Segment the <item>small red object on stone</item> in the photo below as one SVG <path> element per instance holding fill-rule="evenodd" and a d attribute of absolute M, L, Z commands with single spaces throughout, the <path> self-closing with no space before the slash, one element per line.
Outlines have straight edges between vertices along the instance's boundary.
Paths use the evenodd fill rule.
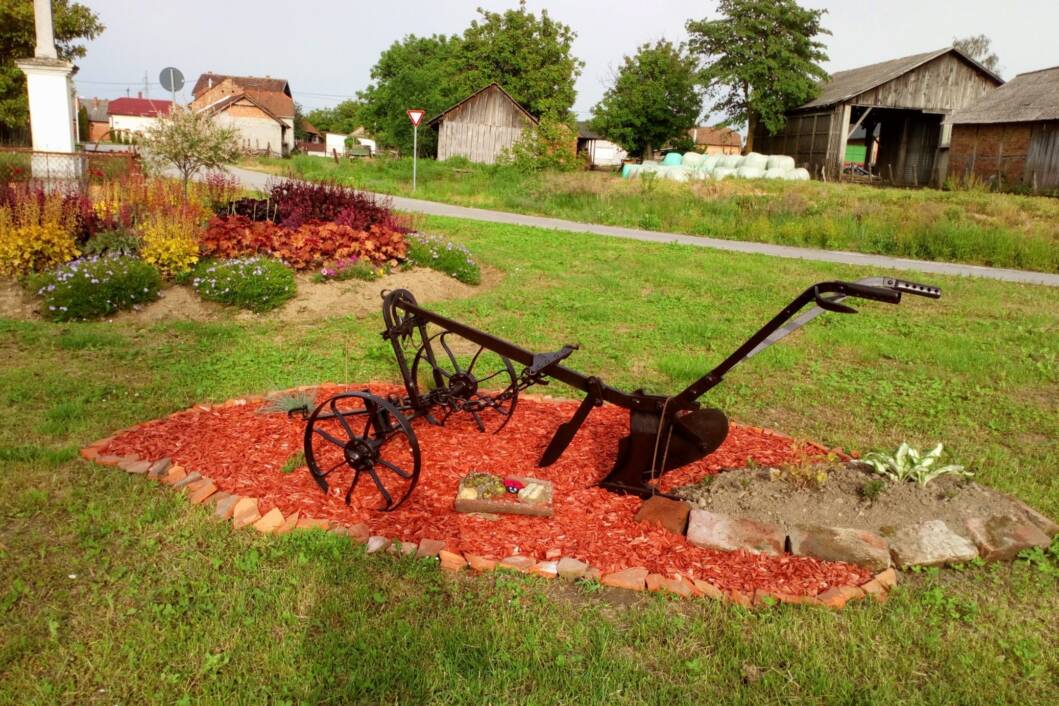
<path fill-rule="evenodd" d="M 513 479 L 504 479 L 503 482 L 506 488 L 508 493 L 516 494 L 526 486 L 520 481 Z"/>

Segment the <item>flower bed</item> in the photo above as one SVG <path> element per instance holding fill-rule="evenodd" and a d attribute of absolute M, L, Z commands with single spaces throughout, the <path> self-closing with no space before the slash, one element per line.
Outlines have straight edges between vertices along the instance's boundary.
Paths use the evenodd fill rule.
<path fill-rule="evenodd" d="M 260 256 L 254 256 L 217 262 L 211 261 L 200 262 L 193 272 L 191 283 L 194 289 L 206 300 L 236 306 L 257 312 L 270 311 L 295 296 L 295 283 L 292 271 L 281 262 Z"/>
<path fill-rule="evenodd" d="M 261 516 L 276 508 L 282 516 L 305 516 L 367 525 L 371 533 L 408 542 L 439 540 L 448 551 L 498 559 L 518 555 L 539 560 L 556 556 L 574 557 L 607 573 L 638 566 L 659 575 L 703 580 L 725 591 L 751 596 L 757 589 L 790 596 L 814 596 L 833 588 L 860 585 L 872 578 L 869 571 L 856 566 L 801 557 L 714 551 L 695 547 L 682 536 L 634 520 L 639 498 L 615 495 L 594 486 L 613 464 L 617 440 L 627 432 L 627 412 L 608 405 L 594 412 L 559 462 L 542 470 L 534 464 L 556 426 L 570 417 L 577 403 L 555 403 L 526 398 L 505 431 L 498 435 L 479 434 L 467 420 L 452 419 L 444 429 L 418 422 L 414 425 L 425 458 L 419 484 L 409 500 L 392 514 L 372 510 L 378 502 L 370 483 L 360 483 L 348 507 L 341 501 L 349 478 L 332 478 L 333 495 L 322 494 L 303 466 L 287 474 L 282 470 L 301 449 L 303 423 L 281 414 L 259 414 L 260 402 L 218 407 L 200 406 L 125 432 L 94 449 L 97 454 L 159 459 L 167 456 L 186 470 L 207 474 L 221 491 L 256 498 Z M 554 518 L 506 517 L 497 520 L 454 512 L 453 501 L 461 478 L 475 470 L 541 478 L 554 484 Z M 726 468 L 755 464 L 775 465 L 825 453 L 824 448 L 760 429 L 735 424 L 722 447 L 702 460 L 667 475 L 672 483 L 689 482 Z M 397 392 L 397 387 L 373 386 L 375 393 Z M 318 398 L 337 392 L 339 388 L 320 389 Z"/>
<path fill-rule="evenodd" d="M 161 281 L 160 274 L 154 267 L 133 257 L 118 255 L 92 256 L 72 261 L 50 272 L 34 275 L 29 278 L 30 287 L 44 300 L 46 318 L 61 321 L 97 318 L 153 301 L 158 298 Z"/>

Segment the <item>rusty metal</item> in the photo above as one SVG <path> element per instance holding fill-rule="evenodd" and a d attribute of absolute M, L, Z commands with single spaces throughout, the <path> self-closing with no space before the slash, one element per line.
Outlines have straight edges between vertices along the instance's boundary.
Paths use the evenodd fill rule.
<path fill-rule="evenodd" d="M 558 381 L 583 392 L 585 397 L 571 419 L 559 426 L 537 463 L 545 467 L 559 459 L 593 409 L 609 402 L 630 411 L 630 433 L 619 440 L 616 465 L 598 484 L 610 491 L 646 497 L 657 493 L 656 482 L 661 474 L 702 458 L 717 449 L 728 435 L 728 419 L 720 409 L 699 404 L 700 398 L 721 382 L 730 370 L 825 312 L 856 313 L 844 300 L 853 297 L 897 305 L 904 294 L 940 298 L 939 288 L 891 278 L 875 277 L 855 282 L 831 281 L 811 285 L 714 368 L 674 395 L 649 394 L 642 389 L 625 392 L 562 364 L 579 348 L 571 344 L 551 352 L 535 352 L 420 306 L 408 290 L 383 292 L 384 339 L 390 341 L 406 392 L 384 399 L 369 392 L 341 394 L 324 401 L 310 414 L 305 433 L 306 459 L 314 478 L 326 492 L 328 474 L 345 465 L 354 470 L 353 480 L 346 494 L 347 503 L 357 481 L 365 475 L 371 478 L 383 500 L 382 510 L 394 510 L 411 494 L 421 469 L 421 460 L 411 421 L 420 418 L 433 425 L 443 425 L 455 414 L 468 415 L 480 432 L 500 432 L 516 410 L 519 393 L 530 386 Z M 406 448 L 398 463 L 389 447 L 394 439 L 402 439 Z M 338 459 L 333 467 L 320 461 L 320 445 Z"/>

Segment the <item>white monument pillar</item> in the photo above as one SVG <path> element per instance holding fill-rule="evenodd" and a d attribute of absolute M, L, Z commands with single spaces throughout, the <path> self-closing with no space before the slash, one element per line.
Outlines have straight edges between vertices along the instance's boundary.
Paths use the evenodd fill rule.
<path fill-rule="evenodd" d="M 34 0 L 34 10 L 36 34 L 35 56 L 17 61 L 17 65 L 26 75 L 28 92 L 33 151 L 60 153 L 72 153 L 76 150 L 77 136 L 76 115 L 71 77 L 75 69 L 74 64 L 59 59 L 54 41 L 51 0 Z M 80 162 L 72 158 L 51 157 L 43 158 L 35 156 L 33 160 L 33 175 L 40 178 L 77 177 L 80 171 Z"/>

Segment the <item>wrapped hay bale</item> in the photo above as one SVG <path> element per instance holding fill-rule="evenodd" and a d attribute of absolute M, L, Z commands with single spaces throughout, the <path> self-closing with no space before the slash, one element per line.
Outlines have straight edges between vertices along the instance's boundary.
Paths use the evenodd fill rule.
<path fill-rule="evenodd" d="M 717 166 L 711 173 L 712 178 L 715 180 L 722 180 L 727 178 L 731 178 L 735 176 L 735 170 L 724 166 Z"/>
<path fill-rule="evenodd" d="M 700 169 L 704 171 L 711 171 L 718 166 L 720 156 L 713 154 L 702 155 L 704 156 L 699 166 Z"/>
<path fill-rule="evenodd" d="M 719 160 L 717 166 L 731 169 L 735 169 L 742 165 L 743 156 L 739 155 L 723 155 Z"/>
<path fill-rule="evenodd" d="M 795 169 L 795 161 L 793 157 L 782 155 L 770 155 L 767 159 L 767 164 L 766 169 L 770 170 L 775 169 L 782 169 L 787 171 Z"/>
<path fill-rule="evenodd" d="M 626 179 L 631 178 L 635 173 L 636 170 L 632 169 L 640 165 L 629 164 L 631 163 L 626 163 L 622 165 L 621 172 L 621 177 Z"/>
<path fill-rule="evenodd" d="M 752 152 L 745 156 L 741 165 L 740 166 L 751 168 L 761 169 L 763 171 L 767 168 L 768 158 L 764 155 L 754 152 Z"/>
<path fill-rule="evenodd" d="M 790 170 L 781 168 L 769 168 L 765 170 L 763 177 L 767 179 L 783 179 L 787 178 L 787 175 Z"/>
<path fill-rule="evenodd" d="M 764 177 L 765 170 L 759 167 L 749 166 L 744 165 L 737 168 L 735 172 L 736 176 L 740 178 L 751 179 L 758 179 Z"/>
<path fill-rule="evenodd" d="M 681 154 L 673 152 L 666 155 L 665 156 L 662 162 L 662 166 L 678 166 L 682 165 L 683 157 Z"/>
<path fill-rule="evenodd" d="M 703 160 L 703 155 L 695 152 L 688 152 L 683 155 L 682 160 L 683 166 L 688 167 L 695 168 L 699 166 Z"/>
<path fill-rule="evenodd" d="M 810 174 L 808 170 L 804 168 L 796 168 L 788 172 L 789 177 L 791 180 L 802 181 L 810 181 Z"/>

